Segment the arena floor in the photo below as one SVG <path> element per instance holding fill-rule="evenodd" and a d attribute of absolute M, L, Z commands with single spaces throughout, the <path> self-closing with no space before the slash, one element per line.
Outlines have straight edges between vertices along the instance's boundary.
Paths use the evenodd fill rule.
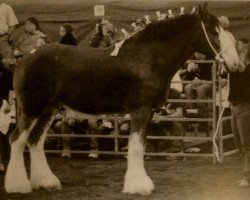
<path fill-rule="evenodd" d="M 103 200 L 144 200 L 148 199 L 165 200 L 250 200 L 250 188 L 236 188 L 236 181 L 241 177 L 241 163 L 239 157 L 235 155 L 226 157 L 223 164 L 219 164 L 213 165 L 211 158 L 189 158 L 185 161 L 168 161 L 164 158 L 156 158 L 146 161 L 146 167 L 149 175 L 153 178 L 156 188 L 155 192 L 150 196 L 144 197 L 137 195 L 132 195 L 122 194 L 123 179 L 126 168 L 126 162 L 125 158 L 119 157 L 105 157 L 95 160 L 91 160 L 83 156 L 78 156 L 67 160 L 55 155 L 49 155 L 48 161 L 52 169 L 62 182 L 63 188 L 61 191 L 49 191 L 39 190 L 29 194 L 6 194 L 3 188 L 3 183 L 4 175 L 0 174 L 0 199 L 5 200 L 93 200 L 98 199 Z"/>

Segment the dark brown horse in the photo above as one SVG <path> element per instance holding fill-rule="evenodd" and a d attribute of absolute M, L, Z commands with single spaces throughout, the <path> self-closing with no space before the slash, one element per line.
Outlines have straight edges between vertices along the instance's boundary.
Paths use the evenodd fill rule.
<path fill-rule="evenodd" d="M 212 56 L 214 53 L 208 43 L 208 39 L 216 51 L 221 51 L 220 55 L 224 60 L 228 68 L 233 71 L 237 69 L 238 56 L 234 44 L 234 38 L 220 26 L 217 17 L 207 13 L 206 9 L 200 9 L 199 14 L 188 14 L 150 24 L 130 38 L 125 41 L 117 56 L 110 56 L 111 50 L 91 49 L 92 48 L 80 49 L 75 47 L 52 44 L 43 45 L 33 54 L 24 57 L 18 65 L 14 75 L 14 86 L 19 108 L 19 118 L 17 128 L 12 134 L 11 143 L 11 156 L 6 175 L 5 188 L 8 193 L 17 192 L 26 193 L 38 188 L 52 188 L 61 189 L 60 182 L 50 169 L 47 163 L 43 148 L 46 133 L 54 117 L 55 111 L 59 104 L 68 109 L 84 113 L 94 114 L 105 113 L 116 113 L 123 112 L 131 114 L 131 134 L 129 140 L 128 163 L 123 192 L 128 193 L 150 194 L 154 188 L 153 183 L 145 171 L 143 158 L 145 146 L 145 128 L 152 115 L 152 109 L 159 107 L 165 101 L 166 91 L 174 74 L 195 51 Z M 23 153 L 25 145 L 29 146 L 31 159 L 31 173 L 29 181 L 24 165 Z M 208 36 L 207 40 L 204 31 Z"/>

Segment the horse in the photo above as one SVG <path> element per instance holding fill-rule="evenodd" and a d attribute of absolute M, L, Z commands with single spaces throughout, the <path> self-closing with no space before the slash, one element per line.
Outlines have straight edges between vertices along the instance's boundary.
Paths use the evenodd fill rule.
<path fill-rule="evenodd" d="M 220 60 L 224 60 L 228 70 L 237 71 L 238 56 L 235 46 L 235 39 L 220 24 L 217 17 L 209 13 L 205 6 L 200 6 L 197 14 L 186 14 L 160 21 L 151 23 L 131 37 L 126 39 L 120 48 L 117 56 L 110 56 L 110 49 L 79 48 L 57 44 L 46 44 L 41 46 L 32 54 L 24 56 L 17 65 L 14 75 L 14 86 L 18 107 L 18 120 L 17 127 L 13 132 L 10 139 L 11 147 L 11 157 L 7 169 L 5 179 L 5 189 L 7 193 L 28 193 L 35 189 L 61 189 L 61 184 L 57 176 L 53 174 L 46 160 L 43 146 L 47 131 L 54 118 L 56 110 L 59 104 L 68 110 L 95 115 L 103 113 L 129 113 L 131 117 L 131 132 L 129 137 L 127 167 L 122 193 L 148 195 L 154 190 L 153 180 L 147 175 L 144 165 L 145 136 L 145 129 L 153 114 L 152 110 L 161 107 L 165 100 L 166 92 L 173 76 L 176 72 L 194 52 L 200 52 L 214 57 L 215 51 Z M 28 178 L 24 163 L 23 150 L 27 144 L 30 151 L 30 180 Z"/>

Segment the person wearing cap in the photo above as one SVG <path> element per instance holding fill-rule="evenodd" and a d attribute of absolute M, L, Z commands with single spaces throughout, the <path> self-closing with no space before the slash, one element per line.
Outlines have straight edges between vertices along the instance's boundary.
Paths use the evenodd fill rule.
<path fill-rule="evenodd" d="M 3 58 L 11 58 L 13 57 L 12 48 L 10 42 L 10 36 L 13 31 L 14 31 L 15 27 L 18 23 L 18 21 L 12 7 L 4 3 L 0 2 L 0 54 L 4 55 L 3 56 Z"/>

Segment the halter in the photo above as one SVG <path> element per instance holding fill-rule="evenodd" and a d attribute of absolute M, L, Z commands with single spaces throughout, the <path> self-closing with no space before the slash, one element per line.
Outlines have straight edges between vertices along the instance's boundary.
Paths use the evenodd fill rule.
<path fill-rule="evenodd" d="M 233 45 L 235 44 L 232 44 L 227 47 L 223 49 L 218 53 L 215 49 L 211 42 L 209 38 L 206 30 L 203 21 L 201 21 L 201 25 L 206 38 L 209 45 L 215 54 L 216 55 L 215 60 L 216 60 L 222 63 L 224 62 L 224 60 L 221 56 L 222 53 Z M 219 152 L 218 147 L 216 142 L 216 138 L 218 134 L 219 128 L 220 123 L 225 109 L 225 107 L 224 106 L 219 116 L 217 123 L 216 129 L 213 138 L 213 142 L 212 140 L 215 150 L 215 155 L 217 159 L 218 162 L 221 162 L 221 160 L 219 156 Z M 229 72 L 227 77 L 228 85 L 230 80 L 229 76 Z M 230 71 L 226 65 L 224 65 L 226 71 Z M 228 93 L 226 99 L 227 100 L 228 100 L 229 92 Z"/>
<path fill-rule="evenodd" d="M 205 36 L 208 43 L 211 49 L 212 49 L 216 56 L 215 59 L 216 60 L 222 63 L 224 62 L 224 60 L 221 56 L 221 54 L 235 44 L 231 44 L 227 46 L 227 47 L 223 49 L 218 53 L 212 44 L 209 38 L 204 24 L 202 20 L 201 22 L 201 25 Z M 227 72 L 230 72 L 230 70 L 227 65 L 224 65 L 225 68 Z"/>
<path fill-rule="evenodd" d="M 216 56 L 215 59 L 221 62 L 224 62 L 223 57 L 222 59 L 221 55 L 224 51 L 230 47 L 231 47 L 231 45 L 224 49 L 223 49 L 218 53 L 212 44 L 209 38 L 204 24 L 202 20 L 201 23 L 201 25 L 207 41 L 211 49 L 212 49 Z"/>

